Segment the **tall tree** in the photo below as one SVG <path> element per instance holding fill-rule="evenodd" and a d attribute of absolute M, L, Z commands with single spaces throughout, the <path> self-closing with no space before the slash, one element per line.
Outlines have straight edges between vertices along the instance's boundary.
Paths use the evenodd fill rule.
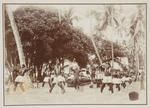
<path fill-rule="evenodd" d="M 27 57 L 31 59 L 31 63 L 35 65 L 36 67 L 40 67 L 44 62 L 48 62 L 50 59 L 54 61 L 55 61 L 55 58 L 59 58 L 63 57 L 68 58 L 72 57 L 76 58 L 76 59 L 82 67 L 86 67 L 85 66 L 88 61 L 88 58 L 87 53 L 92 51 L 93 47 L 89 45 L 91 45 L 91 40 L 80 30 L 72 26 L 66 18 L 62 15 L 61 18 L 61 25 L 58 16 L 58 11 L 46 10 L 36 7 L 19 7 L 14 13 L 15 20 L 17 25 L 20 36 L 20 37 L 25 54 L 26 59 Z M 6 41 L 8 41 L 8 34 L 6 37 Z M 11 31 L 10 29 L 6 31 Z"/>
<path fill-rule="evenodd" d="M 144 64 L 141 65 L 145 66 L 144 58 L 145 56 L 145 50 L 146 40 L 145 42 L 146 38 L 145 40 L 146 33 L 145 14 L 145 6 L 139 5 L 137 7 L 137 12 L 133 17 L 131 20 L 131 24 L 130 26 L 129 33 L 131 37 L 131 39 L 130 39 L 133 44 L 132 50 L 133 54 L 133 67 L 134 69 L 137 73 L 138 74 L 140 67 L 140 62 Z M 142 86 L 141 89 L 145 88 L 144 87 L 144 85 L 142 82 L 141 85 Z"/>
<path fill-rule="evenodd" d="M 114 7 L 115 6 L 105 6 L 104 9 L 105 9 L 104 14 L 102 17 L 102 21 L 101 25 L 99 25 L 98 29 L 101 34 L 105 36 L 107 35 L 116 36 L 117 30 L 118 26 L 119 28 L 119 23 L 120 23 L 116 13 L 116 11 Z M 113 69 L 114 54 L 114 45 L 112 41 L 111 43 L 111 51 L 112 63 L 112 67 Z M 104 34 L 107 32 L 109 34 Z M 104 31 L 107 30 L 109 31 Z"/>
<path fill-rule="evenodd" d="M 144 16 L 145 12 L 144 14 L 145 10 L 143 9 L 146 9 L 142 6 L 137 6 L 137 12 L 133 17 L 131 20 L 131 23 L 129 31 L 130 33 L 131 39 L 130 39 L 133 44 L 134 56 L 134 63 L 137 69 L 135 70 L 139 70 L 139 62 L 138 58 L 139 60 L 139 55 L 140 55 L 144 56 L 145 48 L 144 50 L 145 44 L 145 29 L 146 31 L 145 27 L 146 29 L 145 22 L 145 16 L 144 18 L 145 14 Z"/>
<path fill-rule="evenodd" d="M 94 27 L 93 23 L 92 19 L 93 21 L 93 15 L 95 15 L 95 11 L 91 10 L 90 11 L 89 9 L 88 14 L 90 25 L 89 24 L 90 28 L 90 32 L 89 30 L 90 33 L 89 33 L 91 41 L 92 41 L 92 44 L 94 48 L 96 54 L 100 65 L 102 64 L 102 60 L 99 53 L 98 48 L 96 45 L 96 43 L 94 39 L 94 33 L 93 35 L 94 30 L 93 26 Z"/>
<path fill-rule="evenodd" d="M 20 65 L 25 64 L 25 58 L 22 46 L 21 40 L 19 34 L 18 29 L 16 25 L 16 22 L 15 22 L 13 13 L 8 5 L 7 4 L 6 9 L 10 22 L 12 28 L 16 43 L 17 47 L 17 49 L 19 57 Z"/>

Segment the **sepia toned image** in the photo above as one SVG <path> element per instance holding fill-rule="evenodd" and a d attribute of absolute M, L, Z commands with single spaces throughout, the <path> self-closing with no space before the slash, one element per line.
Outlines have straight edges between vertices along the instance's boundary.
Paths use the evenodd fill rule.
<path fill-rule="evenodd" d="M 4 60 L 4 105 L 49 105 L 146 105 L 147 103 L 147 45 L 146 41 L 147 37 L 147 4 L 134 3 L 118 4 L 113 3 L 105 4 L 100 3 L 94 4 L 40 4 L 7 4 L 3 4 L 3 16 Z"/>

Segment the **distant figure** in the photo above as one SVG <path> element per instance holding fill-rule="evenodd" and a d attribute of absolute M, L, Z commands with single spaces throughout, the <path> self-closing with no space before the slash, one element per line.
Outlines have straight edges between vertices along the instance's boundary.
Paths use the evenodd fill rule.
<path fill-rule="evenodd" d="M 120 90 L 120 84 L 122 83 L 121 80 L 121 76 L 120 75 L 116 73 L 117 74 L 113 75 L 113 79 L 112 80 L 114 85 L 116 85 L 116 87 L 118 90 L 119 92 Z"/>
<path fill-rule="evenodd" d="M 79 74 L 80 72 L 78 68 L 77 67 L 74 71 L 74 85 L 75 89 L 79 90 L 80 81 L 79 80 Z"/>
<path fill-rule="evenodd" d="M 63 94 L 65 93 L 65 88 L 64 87 L 65 81 L 65 77 L 64 79 L 63 74 L 59 74 L 61 75 L 55 75 L 53 76 L 53 80 L 52 80 L 49 92 L 51 93 L 54 87 L 57 85 L 60 87 Z"/>
<path fill-rule="evenodd" d="M 97 68 L 93 67 L 91 73 L 91 83 L 90 88 L 93 88 L 94 83 L 95 79 L 96 69 Z"/>
<path fill-rule="evenodd" d="M 25 91 L 23 86 L 24 80 L 24 75 L 27 70 L 24 64 L 23 64 L 20 71 L 17 73 L 17 77 L 15 79 L 15 84 L 14 91 L 16 91 L 17 86 L 20 85 L 21 90 L 24 92 Z"/>
<path fill-rule="evenodd" d="M 56 65 L 55 65 L 53 74 L 51 74 L 51 77 L 49 81 L 50 88 L 49 92 L 51 93 L 52 91 L 56 84 L 57 85 L 61 88 L 63 94 L 64 92 L 65 94 L 65 88 L 64 87 L 65 81 L 64 74 L 61 70 L 60 62 L 57 60 L 56 61 Z"/>
<path fill-rule="evenodd" d="M 50 78 L 50 74 L 49 70 L 46 70 L 46 72 L 44 72 L 44 77 L 42 85 L 43 88 L 45 84 L 45 83 L 49 83 Z"/>
<path fill-rule="evenodd" d="M 105 74 L 103 78 L 101 90 L 101 94 L 103 91 L 103 90 L 107 84 L 109 86 L 109 90 L 113 93 L 114 91 L 113 90 L 113 86 L 111 73 L 107 71 L 106 73 L 105 71 Z"/>
<path fill-rule="evenodd" d="M 143 70 L 142 69 L 140 81 L 141 85 L 141 87 L 140 87 L 142 91 L 144 88 L 144 80 L 145 74 Z"/>
<path fill-rule="evenodd" d="M 58 82 L 58 86 L 60 87 L 63 94 L 65 93 L 65 81 L 64 74 L 62 72 L 60 75 L 59 74 L 57 78 Z"/>
<path fill-rule="evenodd" d="M 122 81 L 121 85 L 123 86 L 124 89 L 126 86 L 126 78 L 124 73 L 121 78 L 121 83 Z"/>
<path fill-rule="evenodd" d="M 59 60 L 60 59 L 56 59 L 56 63 L 54 67 L 55 74 L 59 75 L 61 72 L 61 64 Z"/>
<path fill-rule="evenodd" d="M 12 80 L 14 84 L 15 82 L 15 80 L 18 75 L 19 71 L 18 69 L 14 68 L 12 72 Z"/>
<path fill-rule="evenodd" d="M 13 81 L 12 77 L 12 73 L 11 71 L 10 73 L 11 69 L 9 69 L 9 66 L 8 68 L 6 64 L 5 74 L 4 77 L 4 81 L 6 85 L 6 91 L 9 93 L 12 82 L 13 83 L 12 79 Z M 9 71 L 9 70 L 10 70 L 10 71 Z"/>
<path fill-rule="evenodd" d="M 78 91 L 80 83 L 79 80 L 80 67 L 79 66 L 75 59 L 76 58 L 74 58 L 70 68 L 70 72 L 73 73 L 74 79 L 74 81 L 73 79 L 75 89 L 77 89 Z"/>
<path fill-rule="evenodd" d="M 97 71 L 96 74 L 97 87 L 97 88 L 100 87 L 101 87 L 103 78 L 104 77 L 104 73 L 101 69 L 100 71 Z"/>

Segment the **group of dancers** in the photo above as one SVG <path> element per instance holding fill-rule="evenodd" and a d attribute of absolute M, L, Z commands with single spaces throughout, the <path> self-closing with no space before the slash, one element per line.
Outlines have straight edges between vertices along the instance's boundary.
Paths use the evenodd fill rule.
<path fill-rule="evenodd" d="M 119 92 L 121 90 L 121 86 L 124 88 L 126 88 L 127 84 L 130 85 L 134 80 L 135 82 L 135 77 L 131 76 L 133 75 L 129 75 L 126 73 L 122 73 L 122 72 L 118 70 L 113 70 L 115 71 L 109 71 L 96 73 L 95 78 L 96 83 L 98 88 L 100 88 L 100 90 L 101 94 L 106 86 L 110 87 L 109 88 L 109 91 L 111 91 L 111 93 L 114 93 L 114 87 L 118 89 Z"/>
<path fill-rule="evenodd" d="M 93 88 L 93 85 L 96 84 L 98 89 L 99 87 L 100 89 L 101 94 L 106 86 L 110 87 L 109 88 L 109 91 L 111 91 L 111 93 L 114 93 L 114 87 L 116 87 L 120 92 L 121 86 L 124 88 L 125 88 L 127 84 L 131 84 L 135 79 L 135 74 L 132 74 L 126 71 L 127 72 L 122 72 L 119 70 L 115 70 L 111 69 L 111 67 L 104 68 L 98 67 L 91 68 L 91 70 L 89 66 L 84 70 L 86 70 L 86 74 L 89 78 L 90 76 L 91 85 L 90 83 L 90 88 Z M 73 84 L 76 90 L 80 88 L 80 85 L 82 69 L 76 64 L 72 66 L 70 66 L 69 74 L 65 74 L 65 67 L 68 67 L 66 66 L 65 66 L 61 63 L 58 61 L 56 61 L 55 65 L 51 66 L 51 60 L 48 64 L 44 63 L 41 71 L 42 81 L 42 87 L 44 87 L 45 83 L 48 83 L 49 87 L 49 93 L 53 93 L 52 92 L 56 85 L 60 87 L 61 91 L 64 94 L 66 92 L 65 87 L 67 79 L 72 75 Z M 21 89 L 23 92 L 24 90 L 25 74 L 26 76 L 29 75 L 32 71 L 32 69 L 28 68 L 24 65 L 22 65 L 22 67 L 18 70 L 14 69 L 13 72 L 14 91 L 16 91 L 16 89 L 19 85 Z"/>

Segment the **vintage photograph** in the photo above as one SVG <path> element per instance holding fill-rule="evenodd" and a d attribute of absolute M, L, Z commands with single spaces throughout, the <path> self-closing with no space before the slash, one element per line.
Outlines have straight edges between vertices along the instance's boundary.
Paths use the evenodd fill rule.
<path fill-rule="evenodd" d="M 95 4 L 7 4 L 3 4 L 3 19 L 4 67 L 4 104 L 7 105 L 133 105 L 147 105 L 147 66 L 146 62 L 147 50 L 147 46 L 146 42 L 147 36 L 147 4 L 138 3 L 114 4 L 116 3 L 103 4 L 99 3 Z"/>

